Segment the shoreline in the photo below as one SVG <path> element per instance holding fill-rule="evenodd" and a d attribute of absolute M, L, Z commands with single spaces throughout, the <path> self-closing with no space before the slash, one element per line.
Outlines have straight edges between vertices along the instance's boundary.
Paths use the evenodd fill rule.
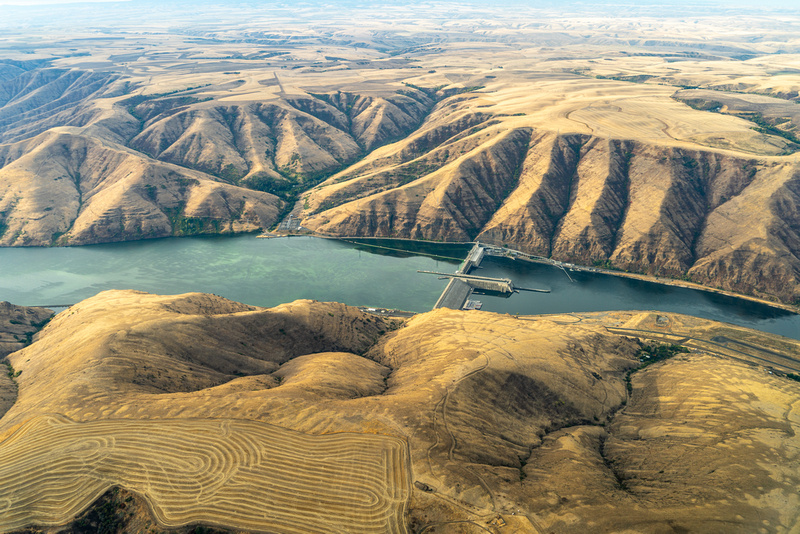
<path fill-rule="evenodd" d="M 481 243 L 486 246 L 505 253 L 495 256 L 575 270 L 634 279 L 657 284 L 707 292 L 759 304 L 796 315 L 800 315 L 800 307 L 769 300 L 764 298 L 715 288 L 683 280 L 609 269 L 592 266 L 574 264 L 533 255 L 527 253 L 486 242 Z M 475 242 L 443 242 L 405 238 L 385 237 L 339 236 L 305 232 L 299 233 L 272 234 L 270 238 L 289 237 L 310 237 L 342 241 L 349 244 L 376 248 L 394 252 L 433 257 L 447 261 L 464 261 L 448 255 L 390 247 L 362 242 L 352 242 L 352 240 L 375 241 L 380 240 L 423 244 L 430 247 L 443 246 L 464 246 Z M 263 232 L 242 232 L 233 234 L 206 234 L 194 236 L 172 236 L 123 242 L 101 243 L 60 247 L 55 248 L 80 248 L 96 246 L 141 243 L 186 237 L 195 238 L 212 238 L 243 237 L 262 238 Z M 26 249 L 35 248 L 48 249 L 54 247 L 1 247 L 11 249 L 15 248 Z"/>
<path fill-rule="evenodd" d="M 752 302 L 800 315 L 800 307 L 768 300 L 760 297 L 746 295 L 702 285 L 694 282 L 637 273 L 606 269 L 598 267 L 575 264 L 531 255 L 521 251 L 485 242 L 481 243 L 495 249 L 501 249 L 508 254 L 495 256 L 547 265 L 558 268 L 562 268 L 641 280 L 646 282 L 707 292 Z M 423 243 L 431 245 L 443 244 L 464 245 L 466 242 L 441 242 L 403 238 L 379 237 L 337 236 L 310 234 L 311 236 L 326 239 L 333 239 L 348 242 L 353 239 L 376 239 Z M 397 249 L 412 254 L 417 254 L 416 252 Z M 431 255 L 433 254 L 418 253 L 424 255 Z"/>
<path fill-rule="evenodd" d="M 619 271 L 562 262 L 556 260 L 525 258 L 516 258 L 526 262 L 548 265 L 555 267 L 562 265 L 566 268 L 573 270 L 635 279 L 652 283 L 708 292 L 761 304 L 800 315 L 800 307 L 768 300 L 756 296 L 746 295 L 702 285 L 698 283 L 646 274 Z"/>

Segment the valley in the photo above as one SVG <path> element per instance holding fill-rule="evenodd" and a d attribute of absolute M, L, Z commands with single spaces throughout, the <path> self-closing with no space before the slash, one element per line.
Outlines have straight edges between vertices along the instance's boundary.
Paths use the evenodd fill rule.
<path fill-rule="evenodd" d="M 16 534 L 440 533 L 799 533 L 800 346 L 797 331 L 800 273 L 800 18 L 795 7 L 768 0 L 758 5 L 664 3 L 399 2 L 253 3 L 131 1 L 0 7 L 0 386 L 0 532 Z M 451 272 L 475 240 L 507 249 L 475 273 L 553 292 L 483 296 L 483 310 L 430 309 L 446 283 L 428 274 Z"/>
<path fill-rule="evenodd" d="M 134 22 L 126 17 L 133 3 L 94 15 L 65 12 L 63 23 L 37 18 L 36 11 L 19 11 L 34 23 L 24 34 L 10 16 L 0 48 L 0 244 L 7 246 L 75 245 L 187 235 L 224 234 L 270 229 L 290 213 L 321 235 L 395 237 L 437 241 L 484 241 L 583 265 L 599 264 L 653 276 L 684 278 L 708 286 L 792 304 L 800 298 L 796 115 L 800 70 L 792 67 L 798 44 L 791 34 L 798 20 L 778 10 L 748 25 L 726 10 L 711 15 L 686 5 L 671 16 L 641 8 L 618 20 L 602 7 L 591 16 L 569 18 L 528 7 L 515 16 L 465 3 L 455 16 L 446 4 L 432 4 L 420 13 L 397 6 L 384 13 L 367 6 L 349 7 L 318 26 L 315 11 L 274 6 L 265 12 L 251 6 L 220 20 L 211 5 L 188 17 L 175 6 L 170 25 L 146 15 Z M 59 32 L 72 16 L 97 22 L 91 30 Z M 127 24 L 109 27 L 115 16 Z"/>

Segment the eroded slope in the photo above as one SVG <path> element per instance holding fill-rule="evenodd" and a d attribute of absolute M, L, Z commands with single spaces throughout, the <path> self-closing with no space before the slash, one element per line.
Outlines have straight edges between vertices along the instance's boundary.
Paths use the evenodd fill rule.
<path fill-rule="evenodd" d="M 285 94 L 269 102 L 255 97 L 243 102 L 220 102 L 218 91 L 228 91 L 230 84 L 209 87 L 210 97 L 194 91 L 142 94 L 141 86 L 119 77 L 89 71 L 2 65 L 5 80 L 0 83 L 0 231 L 0 244 L 15 246 L 31 246 L 98 243 L 167 236 L 250 231 L 274 225 L 280 213 L 293 206 L 298 193 L 318 183 L 324 177 L 359 159 L 367 151 L 407 134 L 420 123 L 434 103 L 423 91 L 386 89 L 368 94 L 345 93 Z"/>
<path fill-rule="evenodd" d="M 0 153 L 0 243 L 7 245 L 83 244 L 164 236 L 238 232 L 270 227 L 291 211 L 304 217 L 304 226 L 328 235 L 385 236 L 446 241 L 484 240 L 552 258 L 672 277 L 688 276 L 698 283 L 793 303 L 800 299 L 800 244 L 797 161 L 785 155 L 793 151 L 789 126 L 759 128 L 751 115 L 733 116 L 692 108 L 675 100 L 669 87 L 584 78 L 571 74 L 531 76 L 512 73 L 440 77 L 435 70 L 405 83 L 390 79 L 361 86 L 343 75 L 341 89 L 332 81 L 304 88 L 300 77 L 253 72 L 236 79 L 218 74 L 207 84 L 158 93 L 140 82 L 82 71 L 5 65 L 3 111 L 9 119 Z M 760 115 L 779 122 L 788 111 L 768 98 L 747 96 Z M 63 98 L 49 101 L 62 88 Z"/>
<path fill-rule="evenodd" d="M 6 359 L 9 354 L 22 348 L 31 343 L 34 335 L 53 315 L 52 311 L 46 308 L 17 306 L 6 302 L 0 302 L 0 418 L 16 401 L 18 390 L 16 380 L 20 375 Z"/>
<path fill-rule="evenodd" d="M 478 240 L 519 249 L 532 254 L 583 264 L 602 264 L 636 272 L 673 277 L 688 276 L 700 284 L 796 302 L 800 297 L 799 171 L 794 162 L 743 157 L 732 154 L 579 134 L 561 134 L 529 128 L 512 128 L 489 121 L 480 127 L 456 132 L 432 125 L 426 136 L 452 134 L 447 141 L 431 145 L 422 154 L 407 162 L 398 147 L 395 158 L 388 158 L 342 173 L 308 195 L 305 225 L 323 233 L 347 236 L 379 236 L 458 241 Z"/>
<path fill-rule="evenodd" d="M 209 175 L 156 161 L 115 143 L 69 131 L 51 131 L 26 141 L 0 147 L 0 161 L 6 162 L 0 171 L 0 244 L 8 246 L 66 244 L 87 244 L 179 235 L 251 231 L 273 224 L 283 204 L 281 200 L 268 193 L 248 190 L 225 183 Z"/>

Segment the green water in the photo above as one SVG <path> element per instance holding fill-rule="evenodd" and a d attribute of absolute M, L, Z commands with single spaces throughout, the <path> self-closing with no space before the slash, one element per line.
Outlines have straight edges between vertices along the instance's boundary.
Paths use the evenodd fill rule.
<path fill-rule="evenodd" d="M 568 312 L 622 310 L 652 310 L 681 313 L 756 329 L 789 337 L 800 339 L 800 315 L 753 301 L 702 291 L 598 273 L 573 271 L 568 274 L 553 266 L 488 257 L 474 274 L 491 277 L 511 278 L 518 287 L 549 289 L 550 293 L 521 292 L 508 298 L 491 295 L 476 295 L 472 298 L 483 302 L 483 310 L 493 312 L 530 315 Z"/>
<path fill-rule="evenodd" d="M 420 274 L 416 270 L 455 272 L 459 261 L 434 258 L 425 254 L 440 254 L 453 258 L 465 258 L 470 245 L 422 243 L 396 240 L 363 240 L 362 245 L 309 237 L 259 239 L 251 236 L 178 238 L 67 248 L 0 248 L 0 299 L 23 305 L 46 305 L 73 304 L 107 289 L 136 289 L 159 294 L 176 294 L 195 291 L 212 293 L 253 305 L 272 306 L 302 298 L 421 312 L 430 311 L 447 283 L 434 275 Z M 512 279 L 517 286 L 550 289 L 550 294 L 523 292 L 507 298 L 477 294 L 487 311 L 517 314 L 538 314 L 608 310 L 656 310 L 678 312 L 736 324 L 800 339 L 800 315 L 741 299 L 716 294 L 593 273 L 571 273 L 571 281 L 562 270 L 549 266 L 487 258 L 474 274 Z M 393 248 L 409 247 L 413 252 L 399 253 Z"/>
<path fill-rule="evenodd" d="M 306 237 L 258 239 L 251 235 L 232 237 L 177 238 L 67 248 L 0 248 L 0 299 L 21 305 L 46 305 L 73 304 L 107 289 L 134 289 L 161 294 L 175 294 L 198 291 L 217 294 L 233 300 L 260 306 L 272 306 L 302 298 L 415 311 L 430 311 L 446 283 L 436 277 L 417 274 L 417 270 L 455 270 L 457 262 L 438 260 L 427 256 L 374 254 L 339 241 Z"/>

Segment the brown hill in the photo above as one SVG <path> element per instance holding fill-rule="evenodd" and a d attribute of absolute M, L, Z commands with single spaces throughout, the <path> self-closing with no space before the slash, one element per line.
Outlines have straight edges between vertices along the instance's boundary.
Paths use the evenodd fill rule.
<path fill-rule="evenodd" d="M 541 256 L 583 264 L 602 264 L 636 272 L 677 277 L 687 275 L 696 282 L 738 292 L 777 297 L 787 303 L 800 300 L 800 231 L 794 221 L 800 220 L 797 165 L 793 162 L 773 161 L 716 152 L 574 134 L 567 135 L 527 128 L 511 128 L 488 121 L 475 128 L 466 123 L 462 129 L 442 128 L 432 124 L 415 138 L 439 138 L 409 163 L 399 147 L 396 157 L 340 174 L 310 194 L 304 225 L 326 234 L 349 236 L 379 236 L 458 241 L 478 240 L 505 245 Z"/>
<path fill-rule="evenodd" d="M 51 310 L 45 308 L 17 306 L 7 302 L 0 302 L 0 360 L 4 358 L 9 354 L 24 347 L 30 341 L 30 337 L 44 325 L 53 314 Z"/>
<path fill-rule="evenodd" d="M 452 7 L 434 3 L 423 10 L 351 8 L 318 25 L 310 12 L 267 20 L 254 8 L 236 15 L 261 22 L 230 25 L 208 11 L 199 31 L 180 15 L 175 22 L 186 31 L 163 32 L 141 23 L 138 32 L 63 41 L 37 33 L 39 41 L 18 32 L 0 50 L 15 59 L 0 59 L 0 244 L 13 246 L 81 244 L 173 235 L 238 232 L 271 226 L 291 212 L 320 233 L 355 236 L 389 236 L 450 241 L 479 239 L 558 259 L 664 276 L 687 277 L 702 284 L 793 303 L 800 302 L 800 234 L 798 209 L 796 111 L 800 75 L 794 64 L 794 22 L 769 16 L 743 22 L 714 16 L 628 26 L 606 13 L 579 23 L 552 12 L 471 8 L 463 13 L 471 23 L 435 24 L 431 20 L 450 20 Z"/>
<path fill-rule="evenodd" d="M 100 111 L 93 103 L 93 99 L 108 95 L 119 76 L 76 70 L 37 68 L 43 66 L 41 62 L 32 62 L 0 63 L 0 143 L 20 141 L 42 133 L 51 127 L 62 126 L 85 126 L 97 118 Z"/>
<path fill-rule="evenodd" d="M 113 76 L 48 68 L 25 69 L 9 64 L 2 66 L 5 80 L 0 83 L 0 134 L 0 226 L 0 244 L 18 246 L 95 243 L 177 235 L 250 231 L 272 226 L 281 210 L 296 200 L 297 193 L 359 158 L 363 153 L 409 132 L 420 123 L 434 102 L 422 91 L 409 88 L 401 93 L 382 90 L 365 95 L 349 93 L 292 94 L 269 104 L 258 101 L 223 105 L 214 99 L 160 94 L 130 96 L 131 83 Z"/>
<path fill-rule="evenodd" d="M 391 139 L 404 136 L 419 124 L 433 102 L 421 91 L 408 90 L 408 94 L 389 94 L 385 96 L 368 96 L 346 93 L 307 95 L 293 95 L 275 104 L 252 103 L 244 105 L 221 106 L 217 103 L 185 105 L 186 99 L 158 99 L 133 106 L 131 111 L 144 120 L 143 130 L 130 141 L 131 147 L 162 160 L 205 171 L 259 189 L 279 188 L 280 183 L 313 178 L 336 171 L 360 157 L 363 150 L 371 150 Z"/>
<path fill-rule="evenodd" d="M 19 399 L 0 421 L 0 482 L 13 490 L 0 514 L 0 530 L 65 524 L 115 485 L 126 489 L 106 496 L 71 529 L 105 520 L 127 524 L 127 533 L 148 525 L 185 529 L 197 524 L 248 531 L 460 532 L 517 530 L 521 532 L 666 531 L 719 532 L 790 531 L 799 519 L 796 497 L 797 384 L 781 374 L 726 357 L 726 349 L 692 350 L 628 375 L 644 358 L 636 332 L 664 337 L 741 340 L 783 354 L 784 364 L 796 369 L 800 348 L 796 342 L 685 316 L 627 312 L 526 318 L 440 309 L 402 322 L 374 316 L 338 304 L 303 301 L 264 310 L 201 294 L 164 297 L 128 291 L 108 291 L 72 307 L 49 323 L 32 345 L 9 356 L 18 371 Z"/>
<path fill-rule="evenodd" d="M 0 161 L 6 162 L 0 171 L 3 195 L 0 201 L 0 244 L 5 246 L 98 243 L 177 235 L 251 231 L 273 224 L 283 203 L 274 195 L 233 186 L 206 174 L 159 162 L 117 144 L 66 130 L 45 133 L 26 141 L 0 146 Z"/>
<path fill-rule="evenodd" d="M 43 308 L 18 306 L 5 302 L 0 302 L 0 361 L 5 361 L 6 356 L 24 347 L 31 342 L 33 336 L 50 318 L 53 314 L 51 310 Z M 0 418 L 13 405 L 17 397 L 17 387 L 15 381 L 18 377 L 17 371 L 7 363 L 4 367 L 0 367 Z"/>

